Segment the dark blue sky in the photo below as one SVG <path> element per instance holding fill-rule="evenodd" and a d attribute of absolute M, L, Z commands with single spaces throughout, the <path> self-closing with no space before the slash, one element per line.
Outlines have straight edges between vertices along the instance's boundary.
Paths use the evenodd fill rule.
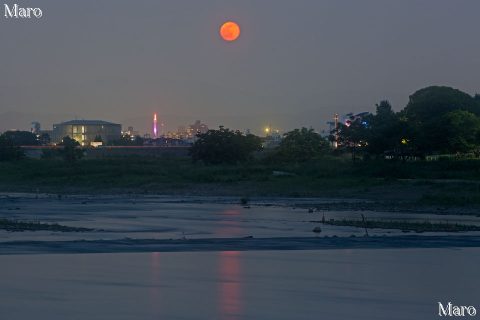
<path fill-rule="evenodd" d="M 144 0 L 21 1 L 21 6 L 41 7 L 45 15 L 40 20 L 20 21 L 7 20 L 2 16 L 0 20 L 1 63 L 0 68 L 0 131 L 12 128 L 28 128 L 31 120 L 40 120 L 46 129 L 54 122 L 76 118 L 108 120 L 138 127 L 142 132 L 149 128 L 151 114 L 156 111 L 170 130 L 199 118 L 214 127 L 219 125 L 258 132 L 267 124 L 286 130 L 302 126 L 323 128 L 334 112 L 373 111 L 375 103 L 382 99 L 389 99 L 397 110 L 403 108 L 410 94 L 422 87 L 430 85 L 449 85 L 473 94 L 480 90 L 480 44 L 478 40 L 480 4 L 479 0 L 282 0 L 228 1 L 192 0 L 148 1 Z M 223 42 L 218 35 L 218 27 L 226 20 L 238 21 L 243 31 L 240 39 L 233 43 Z"/>

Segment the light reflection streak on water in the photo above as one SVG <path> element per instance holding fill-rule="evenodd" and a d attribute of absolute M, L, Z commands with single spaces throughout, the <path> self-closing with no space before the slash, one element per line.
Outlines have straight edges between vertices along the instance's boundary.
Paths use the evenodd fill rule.
<path fill-rule="evenodd" d="M 220 320 L 236 320 L 241 318 L 243 305 L 242 304 L 242 288 L 241 279 L 242 275 L 240 262 L 241 256 L 241 252 L 235 251 L 224 251 L 219 253 L 219 303 Z"/>
<path fill-rule="evenodd" d="M 161 304 L 162 300 L 162 296 L 161 292 L 162 288 L 161 283 L 161 253 L 157 252 L 150 253 L 151 261 L 151 279 L 150 296 L 151 302 L 150 300 L 150 305 L 152 309 L 152 313 L 153 313 L 157 316 L 161 315 L 162 306 Z"/>
<path fill-rule="evenodd" d="M 224 210 L 220 213 L 223 219 L 219 222 L 219 226 L 217 232 L 220 237 L 235 237 L 242 236 L 245 230 L 241 225 L 240 221 L 238 219 L 241 215 L 240 209 L 236 208 L 232 208 Z"/>

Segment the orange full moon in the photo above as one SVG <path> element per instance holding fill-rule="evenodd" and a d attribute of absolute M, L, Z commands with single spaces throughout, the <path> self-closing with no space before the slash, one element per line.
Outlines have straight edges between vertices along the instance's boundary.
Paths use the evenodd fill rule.
<path fill-rule="evenodd" d="M 223 24 L 220 29 L 220 36 L 226 41 L 232 42 L 233 41 L 237 40 L 240 35 L 240 28 L 238 24 L 234 22 L 230 21 L 228 21 Z"/>

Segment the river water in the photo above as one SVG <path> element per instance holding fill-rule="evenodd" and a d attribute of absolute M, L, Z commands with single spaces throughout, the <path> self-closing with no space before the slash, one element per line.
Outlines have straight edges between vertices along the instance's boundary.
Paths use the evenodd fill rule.
<path fill-rule="evenodd" d="M 438 319 L 438 302 L 479 305 L 480 279 L 477 274 L 480 263 L 480 249 L 470 249 L 377 249 L 361 250 L 232 252 L 134 253 L 130 254 L 26 255 L 0 256 L 2 275 L 0 279 L 0 319 L 10 320 L 27 319 L 63 320 L 68 319 L 183 319 L 216 319 L 225 320 L 258 319 Z"/>
<path fill-rule="evenodd" d="M 179 319 L 233 320 L 254 319 L 264 320 L 303 319 L 349 320 L 354 319 L 438 319 L 438 302 L 476 306 L 480 313 L 480 278 L 477 273 L 480 262 L 480 248 L 452 248 L 358 249 L 251 251 L 228 251 L 188 252 L 188 240 L 253 237 L 255 239 L 281 242 L 296 237 L 323 237 L 347 239 L 354 235 L 358 239 L 364 235 L 362 229 L 322 225 L 322 234 L 316 235 L 311 231 L 325 215 L 327 219 L 360 218 L 359 212 L 349 211 L 312 212 L 294 206 L 255 204 L 245 207 L 232 200 L 199 200 L 158 197 L 81 197 L 59 198 L 55 196 L 5 196 L 0 199 L 0 218 L 57 223 L 70 226 L 94 228 L 94 232 L 78 233 L 38 232 L 14 232 L 0 231 L 0 246 L 14 248 L 0 251 L 0 320 L 64 320 Z M 57 244 L 72 241 L 90 247 L 92 242 L 79 240 L 114 240 L 128 238 L 138 242 L 144 239 L 181 239 L 184 252 L 155 252 L 82 254 L 58 253 Z M 480 217 L 388 212 L 362 212 L 369 218 L 444 221 L 474 224 L 480 224 Z M 381 236 L 394 237 L 404 235 L 400 230 L 376 230 L 369 231 L 381 243 Z M 35 250 L 37 245 L 34 241 L 53 244 L 46 250 Z"/>

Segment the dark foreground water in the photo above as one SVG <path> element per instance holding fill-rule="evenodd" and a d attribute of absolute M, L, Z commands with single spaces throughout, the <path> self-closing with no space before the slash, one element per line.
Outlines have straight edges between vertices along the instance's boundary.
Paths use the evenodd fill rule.
<path fill-rule="evenodd" d="M 461 249 L 358 249 L 352 250 L 208 252 L 155 253 L 6 255 L 0 257 L 0 320 L 34 319 L 38 320 L 93 319 L 219 319 L 223 320 L 258 319 L 438 319 L 438 301 L 479 306 L 480 280 L 478 269 L 480 262 L 480 248 Z"/>

